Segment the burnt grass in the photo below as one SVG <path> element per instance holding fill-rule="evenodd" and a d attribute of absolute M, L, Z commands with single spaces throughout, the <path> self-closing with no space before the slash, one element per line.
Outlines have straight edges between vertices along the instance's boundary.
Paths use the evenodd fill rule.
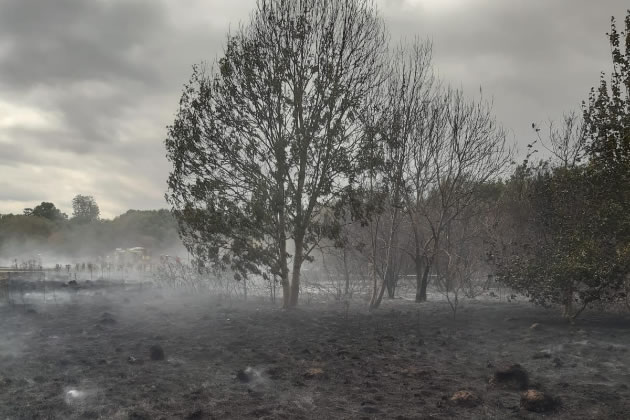
<path fill-rule="evenodd" d="M 399 300 L 386 301 L 380 310 L 370 314 L 362 301 L 353 302 L 348 313 L 342 303 L 304 305 L 288 312 L 262 301 L 239 302 L 200 297 L 165 297 L 162 291 L 126 292 L 76 298 L 67 303 L 26 306 L 0 306 L 0 419 L 228 419 L 232 418 L 309 419 L 537 418 L 541 416 L 566 419 L 630 419 L 630 319 L 624 315 L 589 313 L 572 325 L 559 318 L 558 313 L 522 303 L 467 301 L 455 321 L 444 302 L 415 303 Z M 527 411 L 519 405 L 523 391 L 490 380 L 499 368 L 517 363 L 528 373 L 528 389 L 541 390 L 560 403 L 546 414 Z M 450 399 L 456 391 L 470 391 L 480 399 L 475 405 L 459 405 Z"/>

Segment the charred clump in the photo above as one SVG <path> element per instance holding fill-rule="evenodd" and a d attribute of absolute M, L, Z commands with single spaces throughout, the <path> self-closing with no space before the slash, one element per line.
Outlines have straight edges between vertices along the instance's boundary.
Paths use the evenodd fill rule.
<path fill-rule="evenodd" d="M 113 325 L 117 323 L 118 322 L 114 319 L 113 315 L 107 312 L 104 312 L 101 317 L 101 319 L 99 322 L 100 324 L 107 325 Z"/>
<path fill-rule="evenodd" d="M 511 389 L 526 390 L 529 384 L 529 378 L 527 373 L 521 365 L 517 364 L 509 364 L 496 370 L 493 376 L 490 380 L 490 384 L 502 386 Z"/>
<path fill-rule="evenodd" d="M 199 409 L 192 412 L 186 416 L 186 420 L 195 420 L 208 419 L 213 418 L 207 414 L 203 411 L 204 410 Z"/>
<path fill-rule="evenodd" d="M 242 383 L 248 383 L 252 381 L 254 375 L 252 374 L 254 373 L 252 369 L 248 367 L 249 368 L 239 370 L 236 374 L 236 379 L 237 379 Z"/>
<path fill-rule="evenodd" d="M 150 353 L 150 359 L 154 361 L 160 361 L 165 359 L 165 354 L 163 348 L 159 345 L 154 345 L 149 348 Z"/>

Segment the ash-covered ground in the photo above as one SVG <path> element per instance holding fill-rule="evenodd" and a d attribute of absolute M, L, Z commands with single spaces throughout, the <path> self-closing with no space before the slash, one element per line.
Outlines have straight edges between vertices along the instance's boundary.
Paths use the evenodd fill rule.
<path fill-rule="evenodd" d="M 64 296 L 60 290 L 57 303 L 34 305 L 5 305 L 0 308 L 0 419 L 339 419 L 508 418 L 615 419 L 630 418 L 630 319 L 623 315 L 587 313 L 572 326 L 560 319 L 558 311 L 545 310 L 521 302 L 467 301 L 454 321 L 447 302 L 414 303 L 401 300 L 386 301 L 380 310 L 369 314 L 363 302 L 309 304 L 288 312 L 261 300 L 245 302 L 196 296 L 174 295 L 161 289 L 118 289 Z M 549 397 L 539 412 L 529 411 L 520 399 L 529 388 Z M 520 374 L 511 377 L 501 370 L 518 363 Z"/>

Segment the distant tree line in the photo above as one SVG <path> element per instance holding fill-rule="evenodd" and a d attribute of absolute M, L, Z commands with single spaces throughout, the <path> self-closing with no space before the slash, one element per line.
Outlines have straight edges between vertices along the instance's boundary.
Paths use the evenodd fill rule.
<path fill-rule="evenodd" d="M 65 257 L 72 256 L 89 258 L 110 254 L 118 247 L 126 248 L 138 246 L 146 247 L 154 252 L 161 252 L 178 247 L 180 243 L 177 231 L 176 221 L 168 210 L 151 210 L 147 211 L 131 210 L 111 220 L 101 219 L 99 208 L 92 196 L 77 195 L 73 201 L 73 214 L 70 218 L 59 210 L 53 203 L 44 202 L 32 208 L 25 209 L 22 215 L 6 214 L 0 215 L 0 260 L 9 260 L 15 258 L 30 258 L 37 254 Z"/>

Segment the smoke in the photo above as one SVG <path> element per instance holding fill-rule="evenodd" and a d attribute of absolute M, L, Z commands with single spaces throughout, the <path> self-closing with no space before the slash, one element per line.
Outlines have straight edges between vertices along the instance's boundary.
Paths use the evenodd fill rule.
<path fill-rule="evenodd" d="M 7 357 L 19 357 L 23 352 L 25 348 L 24 339 L 20 337 L 19 332 L 11 331 L 4 334 L 4 335 L 0 340 L 0 357 L 4 358 Z"/>
<path fill-rule="evenodd" d="M 91 407 L 99 406 L 103 397 L 99 391 L 99 388 L 87 381 L 82 381 L 81 385 L 70 387 L 64 387 L 63 394 L 62 396 L 65 403 L 78 412 L 80 412 Z"/>

